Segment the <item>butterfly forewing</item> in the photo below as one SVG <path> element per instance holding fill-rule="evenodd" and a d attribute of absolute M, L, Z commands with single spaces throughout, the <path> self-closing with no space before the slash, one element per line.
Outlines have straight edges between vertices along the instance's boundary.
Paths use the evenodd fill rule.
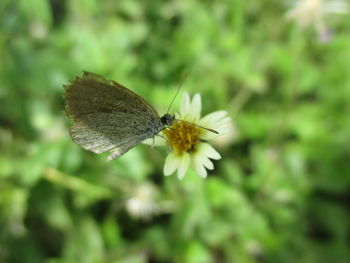
<path fill-rule="evenodd" d="M 107 80 L 100 76 L 89 72 L 84 72 L 83 77 L 78 77 L 69 85 L 65 86 L 66 112 L 71 119 L 74 119 L 83 115 L 98 112 L 126 112 L 139 114 L 142 113 L 146 116 L 151 116 L 159 118 L 158 114 L 150 104 L 138 95 L 116 82 Z"/>
<path fill-rule="evenodd" d="M 106 80 L 95 74 L 85 72 L 82 78 L 77 78 L 69 85 L 65 87 L 66 113 L 73 122 L 70 132 L 73 140 L 85 149 L 98 153 L 102 153 L 108 151 L 112 152 L 110 159 L 116 158 L 123 154 L 135 145 L 140 142 L 155 135 L 164 128 L 159 116 L 152 106 L 139 96 L 116 82 Z"/>

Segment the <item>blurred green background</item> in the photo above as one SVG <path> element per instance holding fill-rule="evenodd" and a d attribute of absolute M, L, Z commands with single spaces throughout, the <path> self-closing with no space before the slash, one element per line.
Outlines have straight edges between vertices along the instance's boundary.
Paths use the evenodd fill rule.
<path fill-rule="evenodd" d="M 333 35 L 329 41 L 320 41 L 312 25 L 302 30 L 295 21 L 288 21 L 285 16 L 290 6 L 284 1 L 205 0 L 106 1 L 88 0 L 0 0 L 0 262 L 97 263 L 187 262 L 191 263 L 214 262 L 349 262 L 350 138 L 350 36 L 349 15 L 337 16 L 326 21 Z M 191 73 L 183 88 L 191 94 L 199 91 L 203 100 L 203 115 L 218 110 L 227 110 L 232 119 L 232 133 L 215 141 L 213 146 L 223 155 L 205 181 L 191 171 L 180 182 L 175 175 L 164 177 L 162 171 L 167 149 L 139 145 L 117 160 L 106 162 L 107 154 L 98 155 L 85 151 L 73 143 L 68 134 L 69 122 L 64 113 L 63 86 L 84 70 L 90 71 L 118 81 L 150 101 L 163 115 L 185 73 Z M 172 109 L 177 110 L 182 96 L 178 96 Z"/>

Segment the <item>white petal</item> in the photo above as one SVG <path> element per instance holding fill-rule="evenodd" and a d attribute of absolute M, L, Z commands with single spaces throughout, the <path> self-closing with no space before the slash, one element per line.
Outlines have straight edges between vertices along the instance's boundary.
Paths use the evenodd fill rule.
<path fill-rule="evenodd" d="M 191 106 L 189 94 L 186 92 L 185 92 L 182 97 L 182 99 L 180 107 L 180 114 L 182 118 L 189 114 L 191 109 L 190 108 Z"/>
<path fill-rule="evenodd" d="M 226 117 L 216 122 L 216 127 L 220 127 L 230 122 L 231 121 L 231 117 Z"/>
<path fill-rule="evenodd" d="M 179 159 L 180 159 L 180 163 L 178 169 L 178 178 L 181 179 L 183 178 L 186 172 L 189 167 L 190 163 L 190 157 L 188 153 L 184 153 Z"/>
<path fill-rule="evenodd" d="M 214 139 L 217 138 L 217 137 L 222 135 L 222 134 L 219 130 L 215 130 L 220 134 L 213 133 L 208 131 L 205 132 L 200 135 L 200 139 L 204 141 L 209 141 Z"/>
<path fill-rule="evenodd" d="M 179 157 L 174 154 L 175 153 L 171 153 L 166 157 L 164 166 L 163 171 L 164 175 L 167 176 L 168 176 L 175 172 L 175 170 L 179 168 L 180 161 Z"/>
<path fill-rule="evenodd" d="M 200 135 L 200 139 L 205 141 L 209 141 L 233 131 L 233 129 L 228 127 L 221 127 L 223 128 L 218 128 L 214 130 L 219 133 L 215 133 L 207 131 L 201 133 Z"/>
<path fill-rule="evenodd" d="M 203 165 L 203 159 L 201 158 L 194 158 L 193 161 L 193 168 L 197 174 L 203 178 L 206 178 L 207 176 L 207 172 Z"/>
<path fill-rule="evenodd" d="M 206 178 L 207 174 L 206 168 L 210 170 L 214 169 L 214 167 L 213 163 L 209 160 L 207 156 L 207 152 L 205 150 L 205 145 L 200 145 L 200 147 L 197 152 L 193 155 L 192 162 L 191 167 L 192 165 L 193 170 L 203 178 Z M 203 143 L 201 144 L 206 144 L 204 143 Z"/>
<path fill-rule="evenodd" d="M 204 159 L 203 160 L 203 164 L 207 169 L 212 170 L 214 169 L 214 165 L 213 164 L 210 160 L 211 159 L 206 158 Z"/>
<path fill-rule="evenodd" d="M 198 120 L 200 119 L 201 109 L 201 97 L 199 93 L 196 93 L 193 98 L 192 100 L 191 107 L 191 115 L 194 120 Z"/>
<path fill-rule="evenodd" d="M 214 120 L 213 118 L 211 122 L 207 121 L 203 122 L 203 118 L 199 123 L 201 126 L 213 129 L 219 133 L 217 134 L 206 130 L 201 133 L 200 138 L 205 141 L 214 139 L 219 136 L 226 134 L 226 133 L 231 131 L 232 124 L 231 122 L 231 118 L 229 117 L 223 117 L 225 118 Z M 219 114 L 216 115 L 219 116 Z"/>
<path fill-rule="evenodd" d="M 216 160 L 221 159 L 221 155 L 210 145 L 206 143 L 201 143 L 197 146 L 200 147 L 199 150 L 200 151 L 204 154 L 209 158 Z"/>
<path fill-rule="evenodd" d="M 225 128 L 222 128 L 218 129 L 219 134 L 222 135 L 226 134 L 232 131 L 232 128 L 227 128 L 229 127 Z"/>
<path fill-rule="evenodd" d="M 214 124 L 221 119 L 227 115 L 227 112 L 225 111 L 218 111 L 211 113 L 205 116 L 200 120 L 199 124 L 203 126 L 207 125 Z"/>

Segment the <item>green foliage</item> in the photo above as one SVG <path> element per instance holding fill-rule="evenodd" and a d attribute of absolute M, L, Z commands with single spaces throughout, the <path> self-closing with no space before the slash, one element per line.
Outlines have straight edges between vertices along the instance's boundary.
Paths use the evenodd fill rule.
<path fill-rule="evenodd" d="M 0 262 L 94 263 L 197 262 L 348 262 L 350 255 L 347 245 L 349 238 L 350 134 L 350 42 L 349 14 L 332 21 L 333 37 L 328 43 L 319 42 L 313 29 L 302 30 L 284 17 L 288 7 L 281 1 L 177 1 L 116 1 L 2 0 L 0 6 Z M 217 141 L 216 147 L 223 157 L 205 181 L 190 171 L 181 182 L 174 176 L 164 177 L 162 171 L 166 150 L 139 145 L 118 160 L 106 163 L 107 154 L 99 156 L 83 150 L 71 141 L 68 131 L 69 123 L 64 113 L 63 86 L 84 70 L 90 71 L 118 81 L 147 99 L 163 114 L 186 71 L 191 73 L 183 88 L 193 94 L 198 91 L 203 97 L 203 114 L 218 110 L 227 110 L 232 119 L 232 136 Z M 139 219 L 130 212 L 130 202 L 142 185 L 152 185 L 157 213 Z M 177 108 L 180 99 L 176 98 L 173 109 Z"/>

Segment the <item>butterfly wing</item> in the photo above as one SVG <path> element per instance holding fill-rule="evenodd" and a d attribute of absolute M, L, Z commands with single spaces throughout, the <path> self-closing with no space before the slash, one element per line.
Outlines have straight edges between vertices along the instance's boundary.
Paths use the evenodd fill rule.
<path fill-rule="evenodd" d="M 146 101 L 135 93 L 121 85 L 113 81 L 107 80 L 100 76 L 94 73 L 84 72 L 83 77 L 77 77 L 70 85 L 64 86 L 65 90 L 64 98 L 66 102 L 65 109 L 66 113 L 73 121 L 83 115 L 100 112 L 104 112 L 108 113 L 113 112 L 117 113 L 119 112 L 139 114 L 143 114 L 145 116 L 151 116 L 155 118 L 159 118 L 158 114 L 152 106 Z"/>
<path fill-rule="evenodd" d="M 110 151 L 111 153 L 108 158 L 108 161 L 110 161 L 119 157 L 125 153 L 133 147 L 129 145 L 122 145 L 124 146 L 120 146 L 115 148 Z"/>
<path fill-rule="evenodd" d="M 109 159 L 117 158 L 134 146 L 145 139 L 153 136 L 161 130 L 162 126 L 158 113 L 144 100 L 136 94 L 121 85 L 111 81 L 108 81 L 97 75 L 90 73 L 84 73 L 84 76 L 73 81 L 71 85 L 65 87 L 66 110 L 67 114 L 73 122 L 70 132 L 72 138 L 74 142 L 86 149 L 96 153 L 102 153 L 110 150 L 112 153 Z"/>

